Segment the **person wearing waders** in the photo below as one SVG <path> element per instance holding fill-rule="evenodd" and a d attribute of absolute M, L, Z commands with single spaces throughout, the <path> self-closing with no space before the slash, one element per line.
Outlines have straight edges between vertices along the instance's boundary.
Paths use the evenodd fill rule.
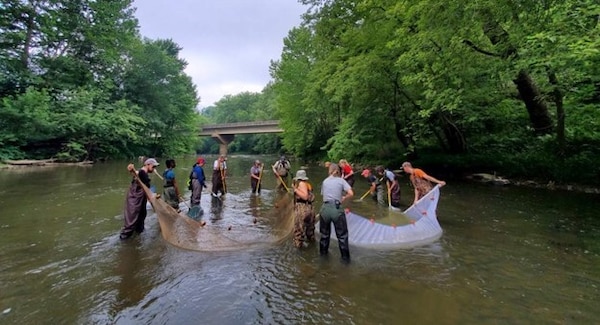
<path fill-rule="evenodd" d="M 211 193 L 213 197 L 217 197 L 220 191 L 222 196 L 226 194 L 225 181 L 227 173 L 227 165 L 225 161 L 225 155 L 220 155 L 218 159 L 214 161 L 213 165 L 212 184 L 212 189 Z"/>
<path fill-rule="evenodd" d="M 194 206 L 199 206 L 201 201 L 202 189 L 207 187 L 205 183 L 205 174 L 203 168 L 205 163 L 205 159 L 201 157 L 198 157 L 195 165 L 194 165 L 190 174 L 190 188 L 192 192 L 190 199 L 191 208 L 196 207 Z"/>
<path fill-rule="evenodd" d="M 298 170 L 293 180 L 294 208 L 294 244 L 296 248 L 301 248 L 307 246 L 309 243 L 314 241 L 315 215 L 313 208 L 314 197 L 312 185 L 308 182 L 308 178 L 305 170 Z"/>
<path fill-rule="evenodd" d="M 278 161 L 272 166 L 273 169 L 276 174 L 277 180 L 277 187 L 276 185 L 277 190 L 283 190 L 287 191 L 288 189 L 287 185 L 289 172 L 291 168 L 291 164 L 287 159 L 285 155 L 282 155 Z"/>
<path fill-rule="evenodd" d="M 176 163 L 174 159 L 169 159 L 165 161 L 166 168 L 163 174 L 164 183 L 163 198 L 165 201 L 167 203 L 176 210 L 179 211 L 179 201 L 180 195 L 175 176 L 175 171 Z"/>
<path fill-rule="evenodd" d="M 372 173 L 370 169 L 364 169 L 361 174 L 367 181 L 369 183 L 370 187 L 369 191 L 371 196 L 373 200 L 379 202 L 377 203 L 381 205 L 385 205 L 384 192 L 383 186 L 381 180 L 377 176 Z"/>
<path fill-rule="evenodd" d="M 132 236 L 134 232 L 140 233 L 144 231 L 144 224 L 147 213 L 146 207 L 147 199 L 146 194 L 142 187 L 134 177 L 130 185 L 126 198 L 124 213 L 124 225 L 121 231 L 120 236 L 121 239 L 126 239 Z M 144 162 L 144 166 L 136 173 L 138 178 L 146 187 L 150 188 L 150 179 L 149 174 L 152 173 L 159 164 L 154 158 L 149 158 Z M 127 168 L 129 172 L 135 172 L 135 168 L 133 164 L 129 164 Z"/>
<path fill-rule="evenodd" d="M 331 225 L 333 223 L 338 241 L 342 261 L 346 263 L 350 263 L 350 257 L 348 237 L 348 231 L 345 213 L 342 207 L 342 203 L 350 198 L 354 195 L 352 188 L 344 179 L 340 177 L 340 170 L 337 164 L 331 163 L 328 169 L 329 176 L 323 181 L 321 191 L 323 198 L 323 204 L 320 210 L 320 226 L 319 230 L 321 235 L 320 240 L 320 255 L 327 255 L 330 241 Z"/>

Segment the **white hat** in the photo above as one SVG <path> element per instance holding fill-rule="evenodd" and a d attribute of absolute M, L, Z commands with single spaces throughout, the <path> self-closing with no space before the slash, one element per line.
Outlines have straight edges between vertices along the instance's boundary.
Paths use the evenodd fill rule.
<path fill-rule="evenodd" d="M 294 177 L 294 180 L 308 180 L 308 178 L 305 170 L 298 170 L 296 174 L 296 177 Z"/>
<path fill-rule="evenodd" d="M 156 159 L 152 158 L 147 159 L 144 163 L 144 165 L 151 165 L 155 167 L 155 166 L 159 166 L 159 164 Z"/>

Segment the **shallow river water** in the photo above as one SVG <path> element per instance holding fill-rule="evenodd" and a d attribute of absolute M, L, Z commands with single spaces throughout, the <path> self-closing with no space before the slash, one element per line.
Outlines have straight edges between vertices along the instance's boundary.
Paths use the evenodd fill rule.
<path fill-rule="evenodd" d="M 87 167 L 62 167 L 0 170 L 0 324 L 435 324 L 599 324 L 600 318 L 597 308 L 600 295 L 600 196 L 587 194 L 508 187 L 497 187 L 451 180 L 442 189 L 437 214 L 445 234 L 430 245 L 398 250 L 373 250 L 351 247 L 352 264 L 341 264 L 335 240 L 331 245 L 329 258 L 320 258 L 316 243 L 298 252 L 290 241 L 257 249 L 228 252 L 197 252 L 175 248 L 162 239 L 156 216 L 149 214 L 144 233 L 124 242 L 119 239 L 124 198 L 130 179 L 125 167 L 127 162 L 110 162 Z M 266 173 L 261 197 L 252 197 L 249 185 L 249 170 L 254 157 L 234 156 L 229 158 L 229 191 L 221 206 L 215 206 L 208 195 L 203 196 L 204 219 L 259 218 L 273 209 L 276 196 L 274 175 Z M 396 218 L 369 199 L 350 203 L 352 209 L 384 222 Z M 318 193 L 325 171 L 323 167 L 310 165 L 307 172 Z M 180 183 L 184 183 L 194 158 L 178 160 L 177 173 Z M 402 182 L 402 203 L 408 203 L 412 195 L 404 178 Z M 367 190 L 366 182 L 357 178 L 355 199 Z M 261 157 L 269 165 L 276 157 Z M 160 180 L 154 175 L 153 184 L 160 188 Z M 294 172 L 301 165 L 293 162 Z M 205 167 L 207 173 L 214 156 Z"/>

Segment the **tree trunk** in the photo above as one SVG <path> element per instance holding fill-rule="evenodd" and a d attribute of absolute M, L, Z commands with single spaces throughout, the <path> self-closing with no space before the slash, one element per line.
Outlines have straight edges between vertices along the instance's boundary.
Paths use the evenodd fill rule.
<path fill-rule="evenodd" d="M 536 133 L 537 134 L 548 134 L 552 132 L 553 126 L 553 122 L 546 105 L 537 86 L 527 71 L 521 70 L 513 81 L 517 87 L 521 98 L 524 102 L 528 113 L 530 122 Z M 481 12 L 485 20 L 483 31 L 493 45 L 498 46 L 503 50 L 500 56 L 504 59 L 510 60 L 518 57 L 518 53 L 517 49 L 510 41 L 508 33 L 495 19 L 490 11 L 486 10 Z"/>
<path fill-rule="evenodd" d="M 565 113 L 563 105 L 563 95 L 560 89 L 558 81 L 555 72 L 549 68 L 548 73 L 549 81 L 554 87 L 552 94 L 556 107 L 557 122 L 556 131 L 556 138 L 558 149 L 558 153 L 559 157 L 563 157 L 565 153 L 566 148 L 565 129 Z"/>
<path fill-rule="evenodd" d="M 513 81 L 516 85 L 521 97 L 524 102 L 529 115 L 530 122 L 536 133 L 541 135 L 551 133 L 553 130 L 553 122 L 548 110 L 548 108 L 537 86 L 526 71 L 522 70 L 518 74 L 517 78 Z"/>
<path fill-rule="evenodd" d="M 446 145 L 442 146 L 450 153 L 454 154 L 458 154 L 466 152 L 466 141 L 461 131 L 451 119 L 446 112 L 439 112 L 431 117 L 438 121 L 444 135 Z M 432 123 L 433 126 L 437 123 Z"/>
<path fill-rule="evenodd" d="M 395 136 L 404 147 L 404 148 L 411 151 L 411 146 L 414 142 L 412 138 L 408 137 L 403 130 L 404 130 L 404 126 L 403 122 L 407 119 L 403 119 L 399 116 L 401 112 L 401 107 L 399 95 L 402 93 L 406 96 L 402 90 L 399 81 L 398 83 L 399 74 L 395 74 L 394 78 L 392 78 L 393 90 L 393 101 L 390 105 L 390 116 L 394 124 Z"/>
<path fill-rule="evenodd" d="M 24 42 L 23 47 L 23 51 L 21 54 L 21 63 L 24 70 L 29 70 L 29 54 L 31 47 L 33 39 L 33 34 L 35 25 L 36 7 L 37 3 L 31 2 L 29 8 L 27 8 L 26 13 L 27 17 L 25 22 L 26 28 L 26 33 Z"/>

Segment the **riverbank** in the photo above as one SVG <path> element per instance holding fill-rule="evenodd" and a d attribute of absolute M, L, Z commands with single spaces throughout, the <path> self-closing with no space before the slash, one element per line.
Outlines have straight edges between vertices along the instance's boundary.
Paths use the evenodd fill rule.
<path fill-rule="evenodd" d="M 21 168 L 44 167 L 69 166 L 91 166 L 95 163 L 93 161 L 71 162 L 60 162 L 55 159 L 33 160 L 26 159 L 28 160 L 4 160 L 0 162 L 0 169 Z"/>
<path fill-rule="evenodd" d="M 553 190 L 558 190 L 571 191 L 592 194 L 600 194 L 600 188 L 593 186 L 573 183 L 569 184 L 559 184 L 552 180 L 547 181 L 527 179 L 509 179 L 495 174 L 483 173 L 461 173 L 457 174 L 453 174 L 455 178 L 464 179 L 475 182 L 490 184 L 490 186 L 514 186 Z M 370 166 L 359 164 L 352 164 L 353 169 L 357 177 L 363 169 L 368 168 L 372 169 L 376 166 Z M 318 162 L 319 166 L 327 167 L 330 162 L 326 161 L 324 162 Z M 400 170 L 392 170 L 397 175 L 402 175 L 404 171 Z M 432 170 L 436 170 L 436 168 L 432 168 Z"/>
<path fill-rule="evenodd" d="M 579 184 L 556 184 L 556 182 L 551 180 L 546 182 L 532 180 L 516 179 L 510 180 L 506 178 L 492 174 L 482 173 L 476 173 L 465 176 L 465 178 L 472 181 L 484 183 L 496 186 L 511 186 L 509 185 L 524 187 L 545 189 L 554 190 L 560 190 L 581 192 L 591 194 L 600 194 L 600 188 L 592 186 L 588 186 Z"/>

